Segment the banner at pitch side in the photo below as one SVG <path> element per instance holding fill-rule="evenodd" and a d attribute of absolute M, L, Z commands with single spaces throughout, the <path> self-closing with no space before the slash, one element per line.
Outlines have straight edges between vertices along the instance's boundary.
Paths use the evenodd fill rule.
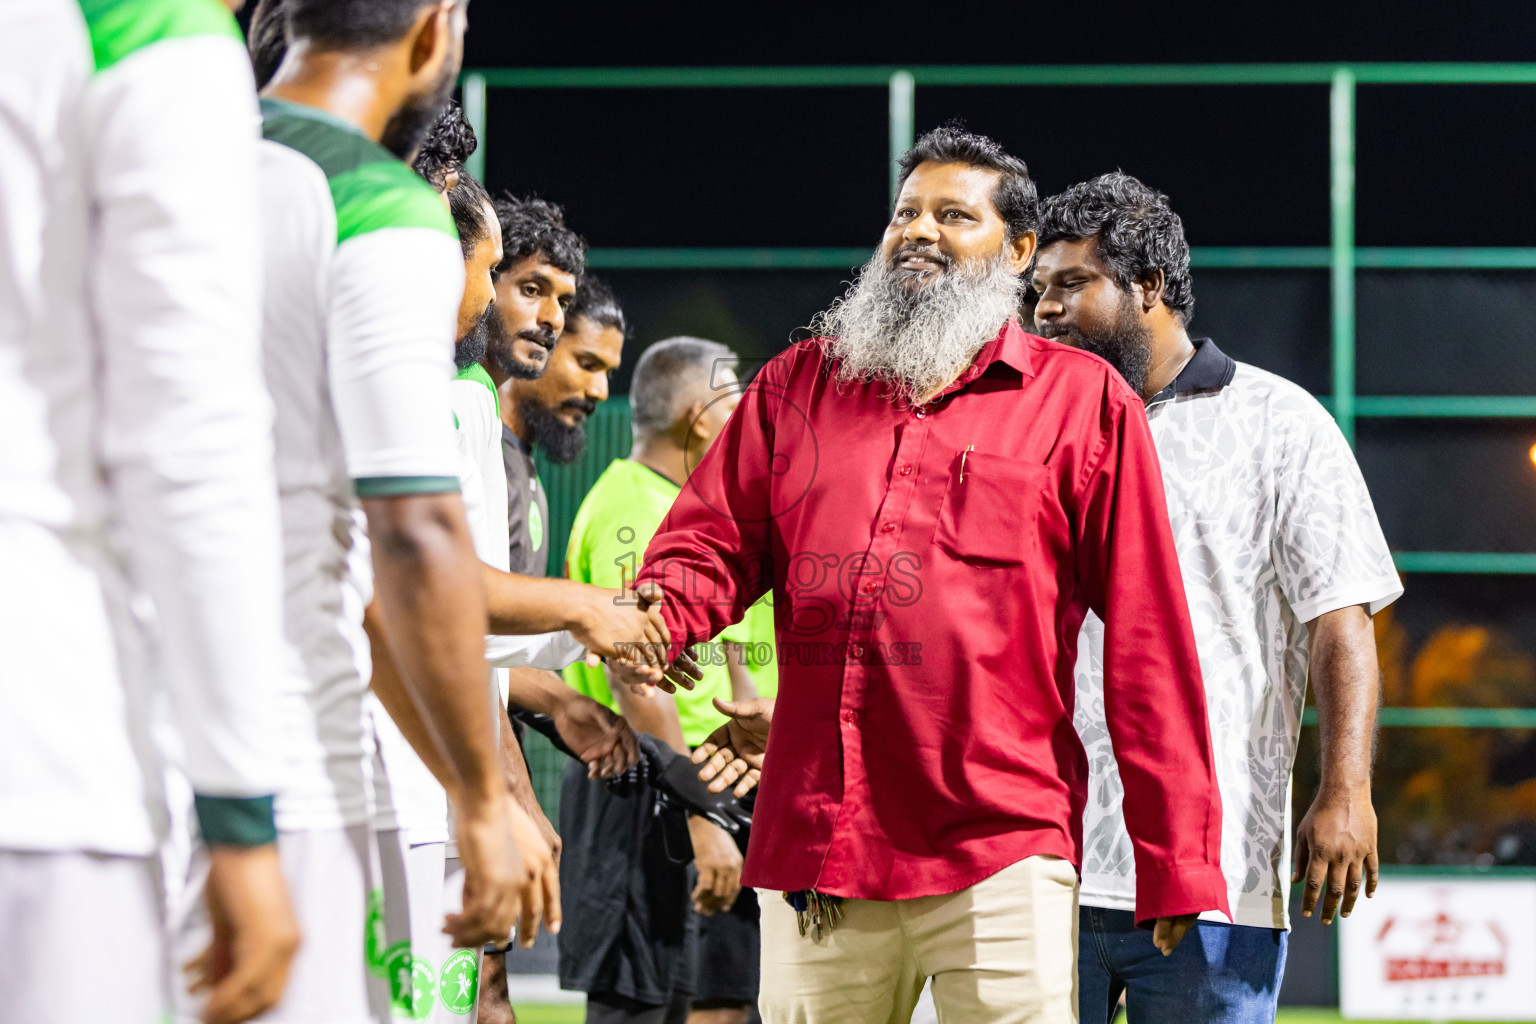
<path fill-rule="evenodd" d="M 1344 1018 L 1434 1021 L 1536 1021 L 1536 878 L 1397 878 L 1386 876 L 1373 899 L 1360 898 L 1351 917 L 1339 923 L 1341 1008 Z"/>

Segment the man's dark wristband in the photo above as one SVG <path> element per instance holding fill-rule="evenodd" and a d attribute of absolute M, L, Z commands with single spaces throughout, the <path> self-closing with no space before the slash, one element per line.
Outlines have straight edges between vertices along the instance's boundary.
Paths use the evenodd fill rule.
<path fill-rule="evenodd" d="M 195 807 L 204 840 L 207 844 L 253 847 L 275 843 L 276 833 L 273 796 L 266 796 L 245 798 L 197 796 L 195 798 Z"/>

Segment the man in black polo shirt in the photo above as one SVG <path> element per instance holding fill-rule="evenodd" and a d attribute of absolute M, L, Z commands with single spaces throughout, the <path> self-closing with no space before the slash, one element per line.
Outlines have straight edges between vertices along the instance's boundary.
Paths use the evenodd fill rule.
<path fill-rule="evenodd" d="M 549 355 L 544 372 L 535 380 L 511 380 L 503 390 L 503 454 L 507 477 L 511 572 L 544 577 L 548 562 L 548 498 L 538 479 L 534 456 L 536 446 L 554 463 L 573 463 L 584 450 L 586 419 L 609 394 L 608 377 L 619 366 L 627 325 L 619 304 L 607 286 L 590 275 L 584 278 L 564 319 L 564 332 Z"/>

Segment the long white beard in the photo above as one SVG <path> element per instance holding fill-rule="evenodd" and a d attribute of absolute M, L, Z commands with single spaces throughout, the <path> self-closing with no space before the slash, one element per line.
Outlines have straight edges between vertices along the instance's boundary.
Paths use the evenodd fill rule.
<path fill-rule="evenodd" d="M 859 272 L 849 290 L 812 321 L 811 330 L 829 339 L 828 350 L 837 363 L 837 382 L 867 381 L 885 383 L 910 404 L 918 404 L 957 377 L 1019 308 L 1023 285 L 1002 254 L 992 259 L 958 265 L 926 282 L 909 286 L 910 274 L 892 268 L 879 251 Z"/>

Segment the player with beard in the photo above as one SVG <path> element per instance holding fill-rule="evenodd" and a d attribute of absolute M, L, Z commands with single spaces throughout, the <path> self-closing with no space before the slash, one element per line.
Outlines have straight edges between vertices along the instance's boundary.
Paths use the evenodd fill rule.
<path fill-rule="evenodd" d="M 1033 282 L 1039 331 L 1107 358 L 1143 399 L 1158 452 L 1201 663 L 1223 806 L 1222 858 L 1232 922 L 1202 917 L 1195 938 L 1163 958 L 1132 916 L 1140 871 L 1125 825 L 1126 792 L 1105 727 L 1105 623 L 1090 612 L 1079 636 L 1075 723 L 1090 756 L 1079 932 L 1079 1005 L 1083 1024 L 1108 1024 L 1123 992 L 1133 1019 L 1243 1024 L 1273 1020 L 1285 961 L 1288 887 L 1305 878 L 1302 912 L 1311 916 L 1323 891 L 1322 922 L 1349 915 L 1360 891 L 1372 895 L 1377 876 L 1376 821 L 1369 788 L 1379 679 L 1372 616 L 1403 592 L 1366 487 L 1349 446 L 1324 408 L 1299 386 L 1223 354 L 1211 339 L 1188 336 L 1194 302 L 1184 227 L 1165 196 L 1118 171 L 1072 187 L 1046 204 Z M 1287 873 L 1291 773 L 1309 679 L 1317 698 L 1322 756 L 1321 787 L 1297 831 L 1295 871 Z"/>
<path fill-rule="evenodd" d="M 523 537 L 513 539 L 512 554 L 531 574 L 547 563 L 547 540 L 543 525 L 548 511 L 531 457 L 534 448 L 541 450 L 556 464 L 571 464 L 580 458 L 586 444 L 585 424 L 599 404 L 609 397 L 609 377 L 619 368 L 627 326 L 622 311 L 609 287 L 594 278 L 584 277 L 564 321 L 564 329 L 537 379 L 510 378 L 503 389 L 508 399 L 502 413 L 504 450 L 511 464 L 513 447 L 521 454 L 516 472 L 519 477 L 527 473 L 528 487 L 536 496 L 526 515 Z M 509 468 L 509 494 L 515 494 L 517 485 Z"/>
<path fill-rule="evenodd" d="M 516 371 L 503 379 L 498 437 L 505 480 L 508 561 L 513 571 L 533 576 L 546 576 L 548 560 L 548 504 L 532 454 L 538 443 L 555 462 L 568 463 L 578 457 L 584 443 L 584 420 L 608 394 L 608 375 L 619 366 L 626 330 L 623 314 L 611 292 L 594 278 L 582 277 L 569 309 L 561 308 L 557 261 L 580 272 L 580 239 L 565 228 L 557 207 L 538 202 L 501 205 L 503 211 L 516 211 L 512 224 L 503 228 L 503 245 L 525 256 L 507 267 L 498 278 L 498 304 L 492 318 L 496 356 L 485 359 L 488 371 Z M 576 697 L 586 704 L 592 700 L 566 686 L 558 674 L 531 668 L 508 672 L 511 700 L 531 709 Z M 506 1004 L 506 959 L 487 957 L 482 1015 L 488 1022 L 492 1000 L 498 1009 Z M 554 414 L 547 413 L 542 395 L 556 393 L 567 421 L 559 421 L 559 433 L 547 427 Z M 560 339 L 537 367 L 517 359 L 519 354 L 541 354 L 550 331 Z M 511 751 L 520 767 L 519 790 L 531 802 L 534 792 L 520 753 Z M 541 810 L 535 817 L 555 837 L 555 830 Z M 556 281 L 556 287 L 546 291 L 538 285 L 540 277 Z M 503 308 L 513 318 L 509 324 L 498 312 Z"/>
<path fill-rule="evenodd" d="M 508 530 L 508 562 L 512 572 L 541 577 L 546 572 L 548 507 L 533 458 L 535 442 L 559 462 L 575 461 L 584 445 L 584 420 L 608 394 L 608 375 L 619 366 L 625 334 L 624 316 L 611 292 L 595 282 L 584 281 L 585 243 L 565 224 L 562 209 L 548 201 L 508 198 L 495 202 L 504 252 L 495 280 L 496 301 L 487 319 L 487 352 L 479 368 L 500 397 L 501 438 Z M 566 720 L 578 711 L 587 720 L 594 714 L 589 698 L 580 698 L 555 674 L 535 668 L 512 668 L 508 673 L 508 695 L 516 705 Z M 488 1023 L 507 1012 L 504 958 L 486 955 L 480 1012 Z M 537 805 L 520 750 L 511 744 L 505 753 L 515 790 L 558 850 L 559 838 Z M 588 746 L 576 744 L 562 727 L 562 739 L 586 761 L 593 778 L 604 774 L 585 756 Z M 549 580 L 550 586 L 579 586 L 568 580 Z M 694 679 L 699 671 L 691 666 L 685 670 Z M 609 671 L 620 667 L 610 658 Z M 681 679 L 674 664 L 672 679 Z"/>
<path fill-rule="evenodd" d="M 501 458 L 498 395 L 480 362 L 486 354 L 486 323 L 495 295 L 492 273 L 503 257 L 501 228 L 490 200 L 478 182 L 463 172 L 463 163 L 477 142 L 457 107 L 449 107 L 438 120 L 413 163 L 418 173 L 435 186 L 455 182 L 445 196 L 455 221 L 467 274 L 459 312 L 458 375 L 450 389 L 461 456 L 460 483 L 483 574 L 491 619 L 501 630 L 516 627 L 531 579 L 509 575 L 505 476 Z M 432 959 L 430 950 L 446 953 L 432 923 L 442 879 L 446 839 L 443 792 L 426 765 L 410 751 L 397 725 L 386 715 L 375 715 L 381 762 L 376 769 L 389 783 L 378 787 L 380 846 L 384 860 L 383 935 L 377 948 L 415 948 L 429 964 L 453 960 L 454 971 L 435 980 L 456 987 L 454 1014 L 473 1002 L 479 950 L 460 950 Z M 568 690 L 551 671 L 507 672 L 509 665 L 562 669 L 583 652 L 581 644 L 564 632 L 537 636 L 488 636 L 487 659 L 498 669 L 500 699 L 548 717 L 566 748 L 594 778 L 609 778 L 631 767 L 637 755 L 634 733 L 621 719 L 594 701 Z M 630 605 L 613 601 L 618 592 L 552 580 L 545 603 L 579 619 L 588 605 L 613 618 L 648 619 Z M 557 852 L 560 840 L 540 808 L 513 728 L 501 729 L 502 764 L 510 788 Z M 506 1020 L 510 1013 L 501 964 L 504 948 L 489 947 L 488 969 L 478 980 L 480 1013 L 486 1022 Z M 374 687 L 397 687 L 398 679 L 375 621 L 371 629 L 376 655 Z M 660 678 L 649 670 L 609 663 L 611 669 L 641 683 Z M 518 932 L 524 944 L 531 944 L 537 932 L 536 915 L 526 914 Z"/>
<path fill-rule="evenodd" d="M 488 326 L 490 348 L 485 366 L 499 389 L 509 378 L 537 380 L 563 330 L 565 313 L 573 301 L 585 267 L 586 243 L 565 224 L 563 210 L 556 204 L 535 198 L 521 199 L 509 196 L 496 201 L 496 211 L 503 230 L 504 258 L 496 273 L 496 304 Z"/>
<path fill-rule="evenodd" d="M 676 641 L 711 638 L 772 588 L 783 671 L 743 881 L 763 890 L 761 1005 L 764 1021 L 906 1021 L 928 977 L 941 1018 L 981 1023 L 1074 1019 L 1077 835 L 1086 781 L 1083 749 L 1071 727 L 1076 632 L 1090 607 L 1110 624 L 1105 685 L 1111 734 L 1127 785 L 1126 818 L 1140 865 L 1135 918 L 1172 950 L 1200 911 L 1227 908 L 1218 859 L 1220 812 L 1200 675 L 1156 460 L 1139 399 L 1103 360 L 1023 332 L 1014 317 L 1035 242 L 1037 200 L 1025 164 L 985 138 L 949 126 L 927 134 L 902 158 L 898 197 L 881 246 L 845 296 L 815 322 L 820 332 L 767 363 L 675 502 L 638 575 L 641 598 L 660 602 Z"/>
<path fill-rule="evenodd" d="M 505 937 L 524 902 L 538 905 L 551 854 L 501 781 L 486 686 L 484 602 L 461 500 L 448 394 L 453 311 L 462 296 L 463 270 L 451 220 L 439 199 L 398 158 L 414 150 L 446 101 L 458 71 L 466 13 L 457 0 L 285 0 L 288 53 L 262 96 L 263 141 L 259 156 L 264 259 L 263 358 L 276 409 L 275 447 L 286 573 L 284 719 L 289 748 L 286 784 L 276 797 L 278 848 L 305 936 L 287 990 L 268 1020 L 351 1024 L 372 1019 L 363 936 L 369 864 L 369 742 L 363 707 L 369 661 L 361 615 L 374 587 L 412 705 L 427 726 L 421 734 L 451 772 L 466 879 L 461 910 L 446 925 L 461 944 Z M 410 989 L 414 978 L 407 964 L 395 984 Z M 181 934 L 198 930 L 189 917 Z"/>
<path fill-rule="evenodd" d="M 413 162 L 413 168 L 441 194 L 451 194 L 467 160 L 477 147 L 477 140 L 458 103 L 450 101 L 421 144 Z M 247 34 L 249 52 L 258 90 L 263 89 L 276 73 L 287 53 L 286 11 L 284 0 L 262 0 L 255 8 Z"/>
<path fill-rule="evenodd" d="M 445 908 L 453 908 L 464 879 L 453 849 L 444 783 L 452 774 L 426 743 L 427 756 L 418 755 L 406 737 L 420 732 L 422 726 L 412 714 L 399 715 L 405 688 L 375 606 L 364 616 L 371 643 L 373 675 L 368 710 L 376 747 L 374 824 L 379 852 L 379 886 L 371 896 L 367 945 L 378 1005 L 388 1005 L 397 1016 L 472 1021 L 481 947 L 456 947 L 439 927 Z M 476 418 L 495 425 L 494 411 L 479 416 L 483 388 L 463 376 L 485 354 L 484 323 L 493 295 L 490 272 L 500 258 L 500 233 L 487 195 L 477 181 L 463 176 L 447 197 L 464 259 L 465 283 L 459 308 L 455 360 L 461 372 L 449 390 L 460 454 L 458 480 L 475 549 L 484 562 L 506 546 L 496 539 L 485 501 L 479 465 L 465 439 Z M 553 652 L 557 666 L 579 656 L 582 650 L 567 633 L 556 637 L 487 637 L 487 659 L 495 666 L 498 656 L 525 660 Z M 531 932 L 538 917 L 532 905 L 525 905 L 519 929 Z M 399 971 L 407 970 L 413 981 L 408 986 L 394 980 Z M 558 901 L 558 886 L 550 884 L 543 896 Z M 434 991 L 439 995 L 425 1007 L 417 1002 Z M 500 458 L 490 429 L 481 430 L 492 439 L 492 454 Z"/>

